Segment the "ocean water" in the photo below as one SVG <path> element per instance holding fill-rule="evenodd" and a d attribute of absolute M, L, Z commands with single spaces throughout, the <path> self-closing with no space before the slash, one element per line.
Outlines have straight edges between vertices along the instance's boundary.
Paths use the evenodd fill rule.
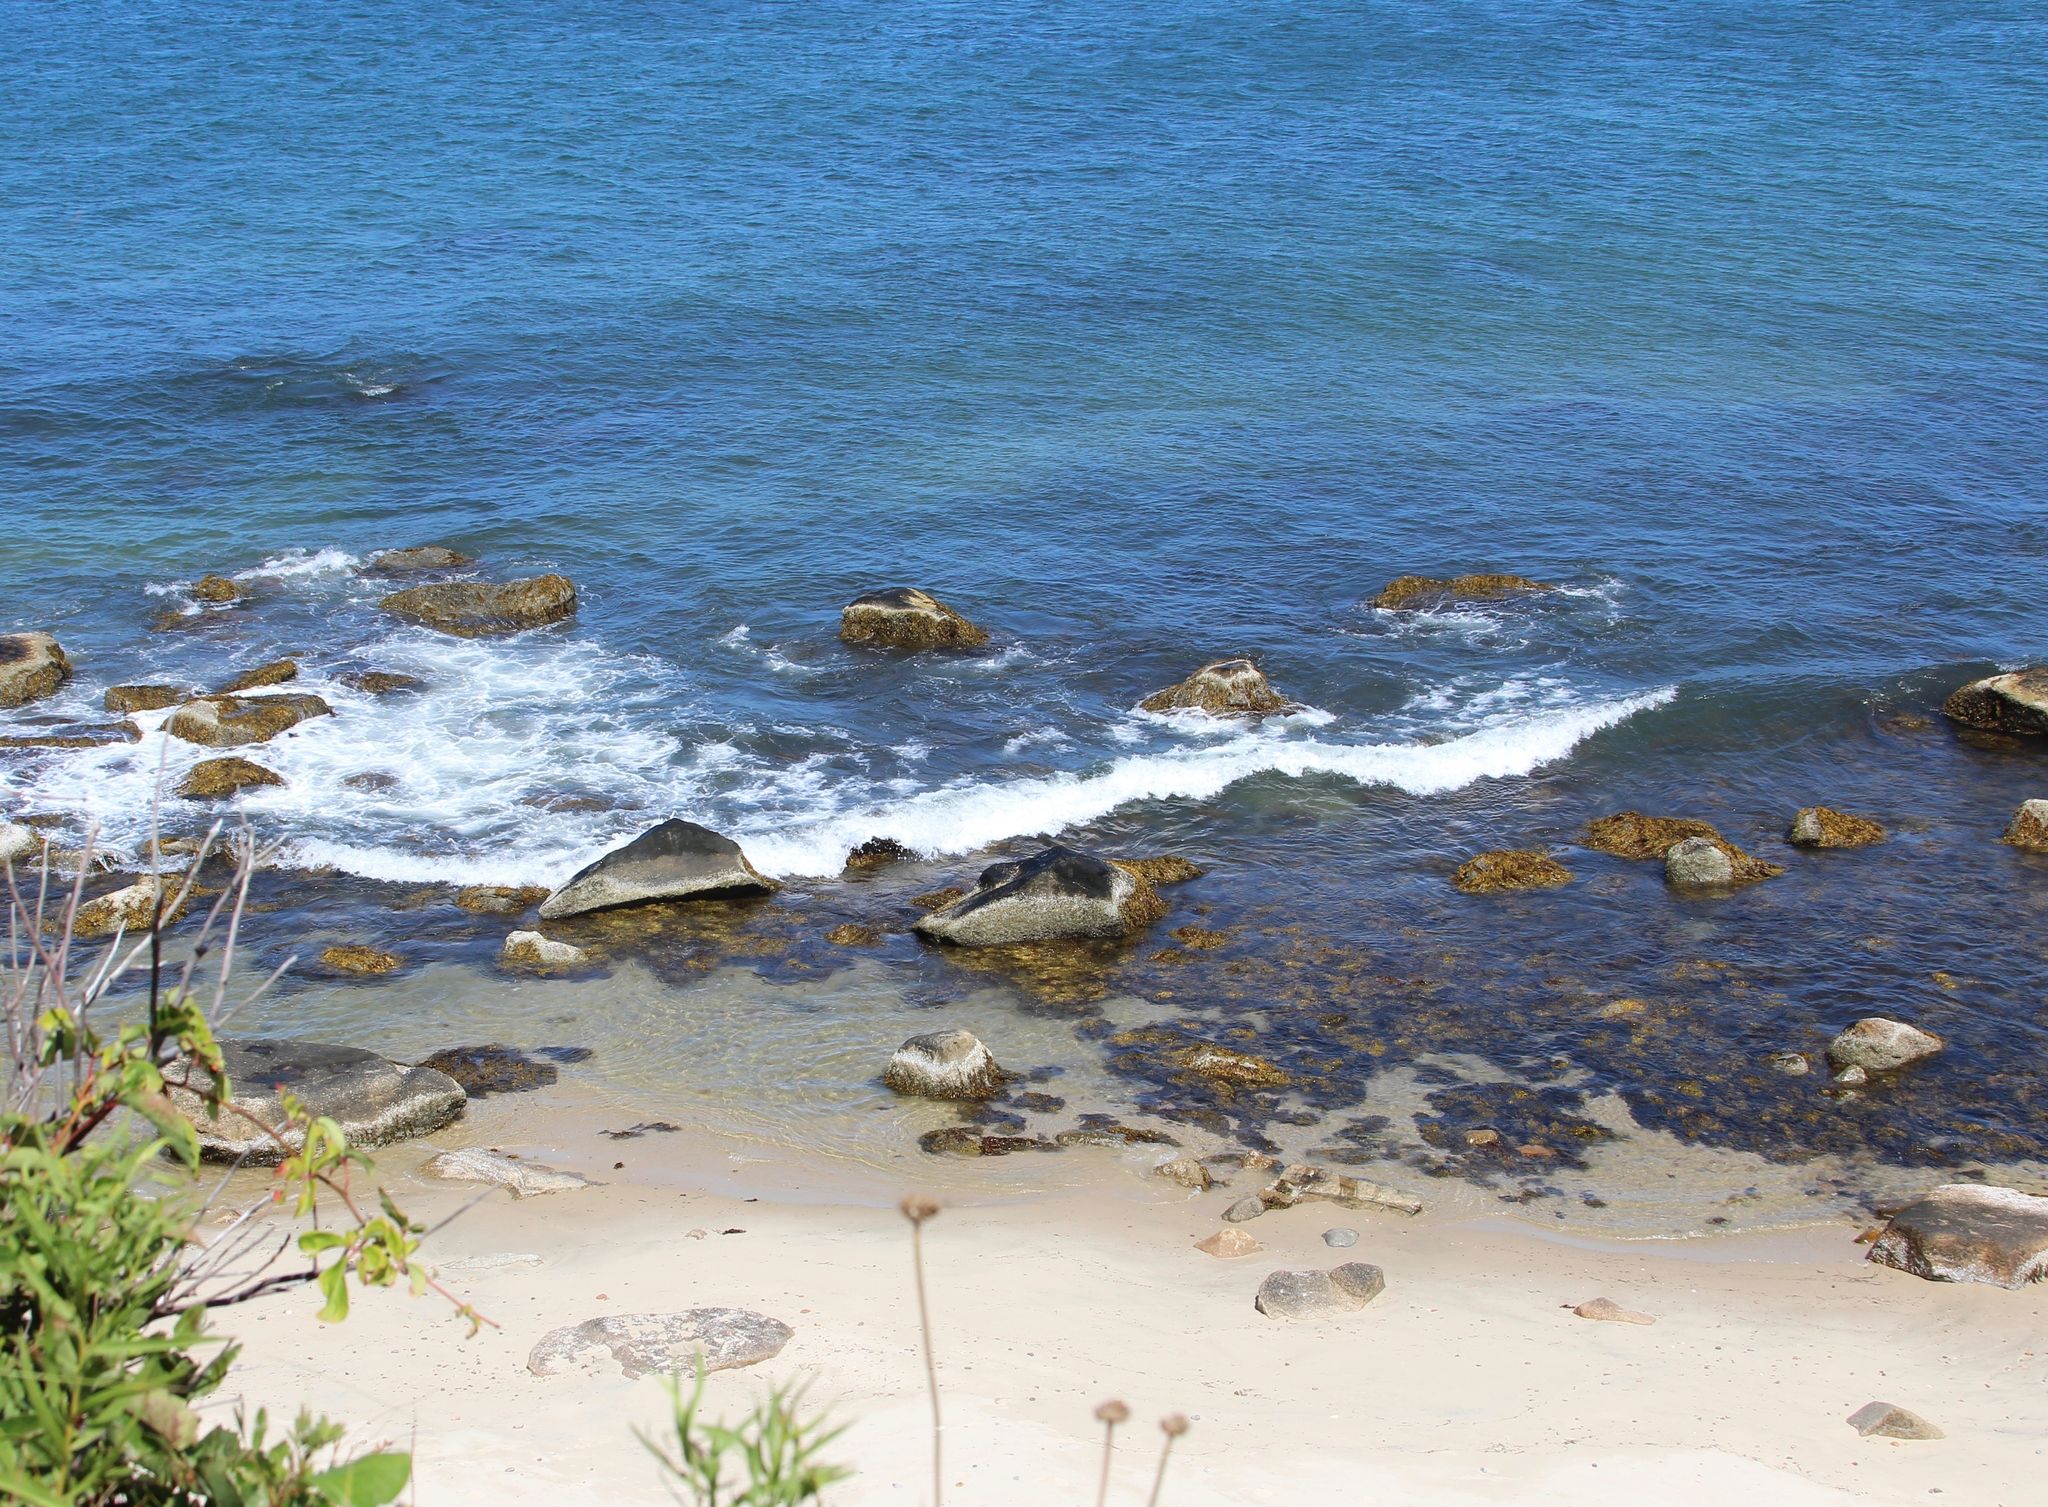
<path fill-rule="evenodd" d="M 1087 988 L 1012 978 L 1017 1011 L 1065 1011 L 1137 1110 L 1230 1135 L 1535 1185 L 1380 1123 L 1373 1074 L 1416 1071 L 1444 1128 L 1490 1116 L 1560 1140 L 1604 1094 L 1657 1134 L 1791 1162 L 1823 1154 L 1946 1167 L 2045 1155 L 2043 865 L 1994 842 L 2019 800 L 2048 792 L 2048 759 L 1915 726 L 1958 682 L 2041 654 L 2048 511 L 2048 20 L 2037 7 L 1617 5 L 894 6 L 10 7 L 0 127 L 0 626 L 55 631 L 79 670 L 62 696 L 4 716 L 9 733 L 95 717 L 110 683 L 201 685 L 285 653 L 338 711 L 262 751 L 288 783 L 245 802 L 289 873 L 401 885 L 553 881 L 664 815 L 707 821 L 792 883 L 765 929 L 823 910 L 901 924 L 908 898 L 1042 835 L 1203 862 L 1169 923 L 1236 927 L 1230 948 L 1168 965 L 1137 949 Z M 573 623 L 505 640 L 455 641 L 394 623 L 355 567 L 378 549 L 435 540 L 470 551 L 491 579 L 560 569 L 583 590 Z M 143 717 L 139 744 L 0 755 L 6 806 L 136 846 L 158 781 L 198 758 Z M 1789 873 L 1724 901 L 1675 900 L 1651 870 L 1573 848 L 1586 819 L 1627 807 L 1706 818 Z M 1879 1009 L 1944 1031 L 1951 1049 L 1908 1083 L 1837 1101 L 1756 1065 Z M 1129 997 L 1288 1064 L 1295 1095 L 1203 1100 L 1109 1030 Z M 986 652 L 903 661 L 837 643 L 838 607 L 865 588 L 922 584 L 990 629 Z M 1211 657 L 1243 653 L 1309 710 L 1253 728 L 1147 716 L 1135 702 Z M 1391 575 L 1516 570 L 1564 588 L 1535 598 L 1395 615 L 1365 605 Z M 1579 876 L 1568 891 L 1506 902 L 1456 896 L 1447 872 L 1481 847 L 1552 845 Z M 1820 800 L 1880 817 L 1894 841 L 1864 854 L 1797 855 L 1780 841 L 1793 809 Z M 349 925 L 486 968 L 491 937 L 380 906 L 349 887 Z M 882 955 L 899 997 L 936 1008 L 987 980 L 895 936 Z M 899 883 L 837 880 L 847 847 L 886 834 L 927 857 Z M 346 991 L 366 1037 L 417 1003 L 403 982 Z M 422 694 L 375 701 L 336 681 L 365 667 L 419 675 Z M 206 570 L 244 582 L 246 606 L 198 613 L 187 589 Z M 319 910 L 302 896 L 269 925 L 277 950 Z M 799 947 L 796 989 L 834 970 Z"/>

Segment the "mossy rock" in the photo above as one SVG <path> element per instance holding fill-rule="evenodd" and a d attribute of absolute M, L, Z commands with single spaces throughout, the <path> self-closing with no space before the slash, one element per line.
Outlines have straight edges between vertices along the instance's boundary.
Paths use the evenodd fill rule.
<path fill-rule="evenodd" d="M 190 692 L 174 687 L 158 685 L 121 685 L 110 687 L 103 695 L 103 705 L 107 711 L 123 715 L 140 711 L 153 711 L 166 709 L 189 699 Z"/>
<path fill-rule="evenodd" d="M 1886 840 L 1886 829 L 1878 822 L 1823 806 L 1802 808 L 1796 815 L 1789 832 L 1789 841 L 1795 845 L 1813 848 L 1850 848 L 1872 845 Z"/>
<path fill-rule="evenodd" d="M 1218 949 L 1226 945 L 1230 939 L 1230 932 L 1191 924 L 1174 929 L 1169 934 L 1184 947 L 1198 951 Z"/>
<path fill-rule="evenodd" d="M 302 693 L 275 696 L 247 697 L 221 695 L 199 698 L 183 705 L 164 722 L 164 728 L 171 736 L 204 746 L 231 747 L 264 742 L 310 718 L 332 714 L 332 708 L 318 696 Z"/>
<path fill-rule="evenodd" d="M 1728 841 L 1711 824 L 1693 819 L 1653 817 L 1631 810 L 1590 822 L 1583 841 L 1587 847 L 1632 860 L 1665 859 L 1673 847 L 1690 839 L 1705 839 L 1728 857 L 1732 876 L 1727 882 L 1739 886 L 1782 875 L 1783 866 L 1755 858 Z"/>
<path fill-rule="evenodd" d="M 474 914 L 508 915 L 517 914 L 538 905 L 551 892 L 544 886 L 517 886 L 478 885 L 461 888 L 455 898 L 455 905 Z"/>
<path fill-rule="evenodd" d="M 177 788 L 177 795 L 189 799 L 217 800 L 231 796 L 246 788 L 282 786 L 286 783 L 281 776 L 239 756 L 226 756 L 202 761 L 191 769 Z"/>
<path fill-rule="evenodd" d="M 1165 855 L 1156 857 L 1131 860 L 1113 860 L 1117 866 L 1155 886 L 1168 886 L 1191 881 L 1203 877 L 1206 871 L 1187 859 L 1174 855 Z"/>
<path fill-rule="evenodd" d="M 927 911 L 936 911 L 953 904 L 964 897 L 968 891 L 957 886 L 949 886 L 912 897 L 911 904 Z"/>
<path fill-rule="evenodd" d="M 339 971 L 360 975 L 379 975 L 392 972 L 401 966 L 402 960 L 396 955 L 363 945 L 337 945 L 324 948 L 320 955 L 321 962 Z"/>
<path fill-rule="evenodd" d="M 1554 888 L 1569 884 L 1573 877 L 1570 870 L 1541 850 L 1497 850 L 1479 854 L 1459 866 L 1452 876 L 1454 887 L 1467 894 L 1481 894 Z"/>
<path fill-rule="evenodd" d="M 578 606 L 576 587 L 567 577 L 552 573 L 533 578 L 502 583 L 442 583 L 412 587 L 385 597 L 379 604 L 384 611 L 451 635 L 469 638 L 507 634 L 551 624 L 575 614 Z"/>
<path fill-rule="evenodd" d="M 1260 717 L 1290 712 L 1299 709 L 1273 689 L 1262 670 L 1248 658 L 1234 658 L 1207 663 L 1182 682 L 1147 696 L 1138 705 L 1146 712 L 1199 711 L 1212 716 L 1239 716 Z"/>
<path fill-rule="evenodd" d="M 881 933 L 872 927 L 850 922 L 833 927 L 826 935 L 826 940 L 835 946 L 848 947 L 876 945 L 881 939 Z"/>
<path fill-rule="evenodd" d="M 215 605 L 229 604 L 239 600 L 243 594 L 239 587 L 232 581 L 218 574 L 209 573 L 203 576 L 192 590 L 192 596 L 199 601 Z"/>
<path fill-rule="evenodd" d="M 1387 611 L 1440 606 L 1456 600 L 1494 600 L 1518 594 L 1553 591 L 1555 586 L 1518 575 L 1495 573 L 1476 573 L 1447 578 L 1434 578 L 1418 575 L 1404 575 L 1391 580 L 1368 604 Z"/>
<path fill-rule="evenodd" d="M 2033 737 L 2048 737 L 2048 666 L 2036 666 L 1971 682 L 1949 695 L 1941 710 L 1953 723 L 1975 730 Z"/>
<path fill-rule="evenodd" d="M 300 667 L 295 660 L 285 658 L 262 665 L 243 672 L 221 687 L 216 694 L 229 695 L 288 682 L 298 677 Z"/>
<path fill-rule="evenodd" d="M 877 869 L 897 862 L 912 860 L 918 856 L 915 852 L 903 844 L 889 837 L 876 837 L 864 841 L 849 852 L 844 867 L 849 870 L 862 871 Z"/>
<path fill-rule="evenodd" d="M 950 607 L 918 588 L 896 587 L 865 593 L 843 608 L 840 638 L 850 644 L 913 651 L 977 648 L 988 643 L 987 632 Z"/>

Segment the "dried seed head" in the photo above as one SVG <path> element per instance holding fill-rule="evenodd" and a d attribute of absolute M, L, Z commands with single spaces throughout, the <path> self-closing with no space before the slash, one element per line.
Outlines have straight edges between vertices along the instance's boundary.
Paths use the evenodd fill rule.
<path fill-rule="evenodd" d="M 1165 1416 L 1160 1423 L 1161 1430 L 1171 1439 L 1186 1433 L 1190 1427 L 1190 1420 L 1183 1414 L 1175 1413 Z"/>
<path fill-rule="evenodd" d="M 1123 1424 L 1130 1416 L 1130 1409 L 1122 1400 L 1112 1399 L 1102 1403 L 1093 1411 L 1096 1420 L 1112 1425 Z"/>
<path fill-rule="evenodd" d="M 939 1212 L 939 1204 L 927 1195 L 914 1194 L 905 1197 L 899 1205 L 900 1211 L 913 1225 L 917 1225 L 934 1216 Z"/>

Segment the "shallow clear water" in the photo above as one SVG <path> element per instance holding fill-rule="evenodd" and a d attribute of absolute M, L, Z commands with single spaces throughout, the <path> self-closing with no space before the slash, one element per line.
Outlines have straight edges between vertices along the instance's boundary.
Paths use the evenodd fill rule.
<path fill-rule="evenodd" d="M 1175 900 L 1242 941 L 1191 966 L 1124 960 L 1105 989 L 1194 998 L 1189 1029 L 1248 1029 L 1312 1084 L 1304 1104 L 1235 1106 L 1223 1119 L 1257 1137 L 1281 1107 L 1347 1143 L 1368 1064 L 1474 1051 L 1513 1076 L 1624 1094 L 1647 1125 L 1790 1158 L 1822 1150 L 1946 1164 L 2042 1150 L 2043 866 L 1992 841 L 2019 799 L 2044 793 L 2044 759 L 1900 727 L 1972 673 L 2039 654 L 2048 479 L 2048 27 L 2036 7 L 1301 6 L 529 7 L 407 12 L 344 3 L 305 13 L 169 4 L 14 14 L 0 130 L 0 566 L 9 626 L 55 630 L 79 668 L 62 697 L 3 717 L 10 732 L 93 715 L 109 683 L 202 684 L 286 652 L 338 712 L 263 751 L 289 784 L 247 802 L 296 863 L 397 882 L 550 881 L 664 814 L 733 831 L 809 905 L 900 920 L 908 893 L 973 871 L 993 844 L 1058 831 L 1127 852 L 1190 851 L 1212 874 Z M 1647 870 L 1581 853 L 1572 889 L 1526 900 L 1469 901 L 1444 876 L 1478 848 L 1571 842 L 1586 818 L 1626 806 L 1707 818 L 1792 872 L 1725 902 L 1676 902 Z M 393 624 L 353 566 L 375 549 L 435 539 L 472 551 L 490 577 L 562 569 L 584 590 L 574 623 L 507 641 L 457 642 Z M 3 756 L 7 804 L 138 840 L 156 776 L 197 756 L 151 732 L 134 746 Z M 1952 1049 L 1909 1084 L 1843 1107 L 1754 1066 L 1879 1008 L 1947 1032 Z M 861 589 L 921 583 L 991 629 L 986 653 L 903 663 L 840 646 L 837 608 Z M 1135 701 L 1221 653 L 1252 653 L 1310 713 L 1252 731 L 1144 717 Z M 1488 569 L 1561 582 L 1562 593 L 1417 616 L 1362 605 L 1393 574 Z M 1872 853 L 1789 857 L 1776 843 L 1793 808 L 1820 799 L 1885 819 L 1896 838 Z M 872 892 L 827 881 L 851 843 L 887 833 L 949 863 Z M 884 967 L 927 1002 L 980 982 L 896 938 Z M 152 632 L 207 569 L 242 578 L 250 603 Z M 1130 1051 L 1103 1049 L 1136 1105 L 1196 1115 Z M 421 695 L 376 702 L 334 682 L 361 667 L 420 675 Z M 1662 1033 L 1597 1015 L 1623 996 L 1669 1011 Z M 368 1035 L 402 991 L 352 990 Z M 355 931 L 414 924 L 363 901 Z M 1378 977 L 1434 987 L 1423 1010 Z"/>

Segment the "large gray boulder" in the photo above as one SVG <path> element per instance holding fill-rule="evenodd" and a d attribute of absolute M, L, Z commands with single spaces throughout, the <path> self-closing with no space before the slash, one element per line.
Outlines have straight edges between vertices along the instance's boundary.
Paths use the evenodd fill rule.
<path fill-rule="evenodd" d="M 1858 1066 L 1868 1072 L 1890 1072 L 1940 1052 L 1945 1044 L 1939 1037 L 1902 1022 L 1882 1017 L 1868 1017 L 1856 1022 L 1832 1041 L 1827 1050 L 1829 1061 L 1840 1070 Z"/>
<path fill-rule="evenodd" d="M 886 1086 L 898 1093 L 950 1101 L 981 1101 L 999 1095 L 1011 1078 L 996 1063 L 988 1049 L 975 1035 L 961 1028 L 918 1035 L 906 1041 L 894 1054 L 882 1077 Z"/>
<path fill-rule="evenodd" d="M 384 597 L 379 604 L 384 611 L 451 635 L 469 638 L 508 634 L 561 621 L 575 613 L 579 603 L 575 586 L 567 577 L 552 573 L 533 578 L 501 583 L 446 583 L 416 586 Z"/>
<path fill-rule="evenodd" d="M 264 742 L 309 719 L 332 714 L 332 708 L 320 696 L 305 693 L 258 696 L 218 695 L 195 699 L 182 704 L 162 725 L 172 737 L 207 747 L 235 747 Z"/>
<path fill-rule="evenodd" d="M 209 1120 L 198 1094 L 180 1087 L 169 1090 L 173 1104 L 197 1125 L 202 1154 L 210 1160 L 274 1164 L 303 1145 L 303 1131 L 291 1130 L 279 1140 L 250 1121 L 278 1130 L 285 1120 L 282 1094 L 296 1095 L 310 1115 L 335 1119 L 353 1146 L 371 1147 L 431 1133 L 463 1114 L 467 1095 L 454 1079 L 433 1069 L 404 1066 L 359 1048 L 283 1039 L 227 1038 L 220 1042 L 235 1112 L 224 1108 L 217 1119 Z M 174 1079 L 189 1071 L 195 1087 L 206 1087 L 212 1080 L 204 1068 L 186 1059 L 168 1071 Z"/>
<path fill-rule="evenodd" d="M 918 920 L 912 929 L 928 939 L 971 948 L 1053 940 L 1122 938 L 1139 931 L 1165 913 L 1165 907 L 1150 883 L 1111 860 L 1054 844 L 1025 859 L 998 863 L 986 869 L 968 894 Z"/>
<path fill-rule="evenodd" d="M 2007 1188 L 1973 1184 L 1950 1184 L 1937 1187 L 1925 1197 L 1894 1215 L 1870 1250 L 1868 1259 L 1930 1280 L 1983 1283 L 2014 1290 L 2048 1276 L 2048 1198 Z"/>
<path fill-rule="evenodd" d="M 774 891 L 779 885 L 754 869 L 736 842 L 694 822 L 671 818 L 587 866 L 542 901 L 538 914 L 543 919 L 556 919 L 623 905 Z"/>
<path fill-rule="evenodd" d="M 1266 1316 L 1287 1321 L 1328 1317 L 1358 1311 L 1385 1289 L 1383 1269 L 1375 1265 L 1354 1262 L 1341 1265 L 1328 1272 L 1313 1270 L 1281 1270 L 1270 1273 L 1262 1283 L 1255 1298 L 1255 1308 Z"/>
<path fill-rule="evenodd" d="M 1274 691 L 1263 672 L 1249 659 L 1237 658 L 1207 663 L 1182 682 L 1146 697 L 1140 703 L 1140 710 L 1157 713 L 1195 709 L 1213 716 L 1261 716 L 1291 712 L 1299 709 Z"/>
<path fill-rule="evenodd" d="M 71 675 L 70 663 L 55 638 L 43 632 L 0 633 L 0 708 L 12 708 L 52 695 Z"/>
<path fill-rule="evenodd" d="M 1952 722 L 1974 729 L 2030 736 L 2048 736 L 2048 666 L 2037 666 L 1978 680 L 1959 688 L 1944 703 L 1943 712 Z"/>
<path fill-rule="evenodd" d="M 898 587 L 868 592 L 843 608 L 840 638 L 847 643 L 914 651 L 979 647 L 989 641 L 987 632 L 926 592 L 916 588 Z"/>
<path fill-rule="evenodd" d="M 767 1316 L 736 1308 L 709 1307 L 664 1314 L 632 1314 L 601 1317 L 551 1331 L 532 1347 L 526 1365 L 537 1376 L 551 1376 L 572 1368 L 590 1372 L 603 1368 L 608 1358 L 629 1378 L 693 1372 L 700 1364 L 706 1372 L 749 1366 L 777 1356 L 795 1333 L 788 1325 Z"/>

